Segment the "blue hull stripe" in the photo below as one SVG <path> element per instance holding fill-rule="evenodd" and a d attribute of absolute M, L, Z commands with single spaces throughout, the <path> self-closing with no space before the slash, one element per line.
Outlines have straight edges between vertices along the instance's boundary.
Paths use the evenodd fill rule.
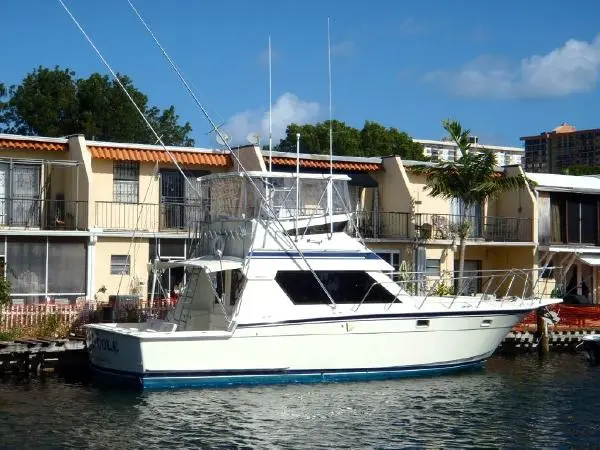
<path fill-rule="evenodd" d="M 374 253 L 370 252 L 358 252 L 336 251 L 305 251 L 301 253 L 293 251 L 270 251 L 254 250 L 248 254 L 249 257 L 256 258 L 301 258 L 303 254 L 307 258 L 354 258 L 374 260 L 382 259 Z"/>
<path fill-rule="evenodd" d="M 411 377 L 430 376 L 462 371 L 480 369 L 486 359 L 478 359 L 461 362 L 441 364 L 362 369 L 304 370 L 246 370 L 224 371 L 178 372 L 161 372 L 138 374 L 101 368 L 96 366 L 92 366 L 93 372 L 102 377 L 102 381 L 113 386 L 133 387 L 139 389 L 159 389 L 205 387 L 226 387 L 244 385 L 290 384 L 381 380 Z"/>
<path fill-rule="evenodd" d="M 515 309 L 513 310 L 489 310 L 457 311 L 425 312 L 420 312 L 397 314 L 379 314 L 357 315 L 342 316 L 327 318 L 313 318 L 295 319 L 275 322 L 239 323 L 236 328 L 246 328 L 268 326 L 277 326 L 294 324 L 317 323 L 329 323 L 366 320 L 391 319 L 415 319 L 445 317 L 452 317 L 475 316 L 483 317 L 527 314 L 531 309 Z"/>

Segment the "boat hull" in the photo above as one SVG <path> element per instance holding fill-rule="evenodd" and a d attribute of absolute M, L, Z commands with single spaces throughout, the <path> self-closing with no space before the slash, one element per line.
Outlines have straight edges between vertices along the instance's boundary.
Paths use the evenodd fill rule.
<path fill-rule="evenodd" d="M 90 360 L 94 372 L 110 382 L 147 389 L 194 387 L 218 387 L 242 385 L 356 381 L 435 375 L 479 368 L 494 351 L 508 332 L 528 311 L 496 312 L 475 315 L 429 316 L 426 328 L 422 319 L 394 317 L 388 319 L 364 317 L 360 319 L 326 320 L 314 323 L 257 324 L 237 327 L 233 333 L 189 332 L 156 333 L 134 332 L 111 325 L 89 325 L 87 329 Z"/>

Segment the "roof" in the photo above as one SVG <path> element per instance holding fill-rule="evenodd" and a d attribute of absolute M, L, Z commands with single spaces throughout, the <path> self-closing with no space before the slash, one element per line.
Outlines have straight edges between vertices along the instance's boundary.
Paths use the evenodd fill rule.
<path fill-rule="evenodd" d="M 489 145 L 485 144 L 478 143 L 476 144 L 471 144 L 471 150 L 476 151 L 479 149 L 487 149 L 491 151 L 502 151 L 509 152 L 524 153 L 524 149 L 520 147 L 508 146 Z M 451 148 L 455 148 L 458 146 L 452 141 L 429 140 L 427 139 L 413 139 L 413 141 L 424 145 L 437 145 L 446 147 Z"/>
<path fill-rule="evenodd" d="M 537 135 L 520 137 L 520 141 L 521 140 L 548 139 L 549 137 L 554 136 L 558 134 L 575 134 L 579 135 L 588 133 L 592 132 L 596 132 L 600 131 L 600 128 L 577 130 L 575 126 L 570 125 L 566 123 L 562 123 L 562 124 L 555 128 L 550 132 L 544 131 Z"/>
<path fill-rule="evenodd" d="M 333 169 L 336 170 L 366 172 L 371 172 L 378 171 L 383 169 L 382 158 L 378 157 L 355 157 L 334 155 L 331 159 Z M 301 153 L 299 159 L 300 167 L 316 169 L 330 169 L 330 156 L 319 154 L 307 154 Z M 282 152 L 272 152 L 272 164 L 284 166 L 296 166 L 296 153 Z M 269 152 L 265 150 L 262 151 L 264 161 L 268 166 L 269 158 Z"/>
<path fill-rule="evenodd" d="M 162 146 L 134 144 L 106 143 L 92 141 L 87 144 L 93 158 L 100 159 L 127 161 L 152 162 L 162 162 L 171 163 L 172 160 Z M 166 147 L 178 163 L 185 165 L 196 165 L 222 167 L 227 167 L 231 166 L 231 157 L 229 153 L 219 150 L 202 149 L 187 147 L 170 147 Z"/>
<path fill-rule="evenodd" d="M 439 165 L 441 163 L 439 162 L 426 161 L 406 160 L 402 160 L 402 165 L 408 170 L 415 166 L 431 167 L 435 167 Z M 504 167 L 513 167 L 511 166 L 506 166 L 502 167 L 496 166 L 495 169 L 496 172 L 504 172 Z"/>
<path fill-rule="evenodd" d="M 566 133 L 575 132 L 576 128 L 573 126 L 565 122 L 562 123 L 562 124 L 557 127 L 553 129 L 553 132 L 558 133 Z"/>
<path fill-rule="evenodd" d="M 26 150 L 35 151 L 68 151 L 69 147 L 67 138 L 53 138 L 33 136 L 25 136 L 0 133 L 0 148 L 3 149 Z"/>
<path fill-rule="evenodd" d="M 537 183 L 536 190 L 541 191 L 567 192 L 586 193 L 600 193 L 600 178 L 595 176 L 584 176 L 566 175 L 542 173 L 531 173 L 527 172 L 526 176 Z"/>

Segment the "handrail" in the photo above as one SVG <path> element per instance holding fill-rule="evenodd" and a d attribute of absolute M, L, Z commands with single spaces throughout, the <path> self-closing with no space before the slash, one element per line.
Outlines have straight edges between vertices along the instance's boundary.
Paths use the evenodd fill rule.
<path fill-rule="evenodd" d="M 429 287 L 425 286 L 426 290 L 425 294 L 419 305 L 415 305 L 419 310 L 423 307 L 428 299 L 432 297 L 446 297 L 433 295 L 435 289 L 439 287 L 440 283 L 447 281 L 454 281 L 458 280 L 469 281 L 480 279 L 487 279 L 485 287 L 480 295 L 476 306 L 479 307 L 483 301 L 491 295 L 496 295 L 499 290 L 503 288 L 508 280 L 510 280 L 506 289 L 506 293 L 502 296 L 501 305 L 509 297 L 525 300 L 525 294 L 528 288 L 528 284 L 533 277 L 533 272 L 541 272 L 545 270 L 552 270 L 559 267 L 545 267 L 541 268 L 519 269 L 520 268 L 507 269 L 502 269 L 482 270 L 472 275 L 464 275 L 463 277 L 439 278 Z M 426 275 L 426 272 L 418 271 L 404 272 L 388 272 L 390 279 L 383 281 L 376 281 L 370 285 L 368 290 L 359 303 L 353 310 L 356 312 L 364 303 L 369 294 L 375 286 L 388 284 L 392 283 L 398 286 L 398 292 L 396 292 L 393 300 L 386 307 L 387 311 L 400 296 L 413 296 L 415 299 L 421 296 L 416 296 L 407 291 L 406 284 L 422 281 L 422 277 L 415 277 L 411 279 L 395 280 L 391 280 L 391 275 L 400 274 L 405 277 L 408 275 Z M 524 284 L 523 289 L 520 296 L 510 294 L 515 279 L 523 280 Z M 453 305 L 457 298 L 469 298 L 473 296 L 463 295 L 453 295 L 453 299 L 448 305 L 449 310 Z M 494 279 L 500 280 L 493 293 L 488 292 Z M 538 296 L 533 290 L 530 297 L 526 299 L 537 299 L 541 302 L 543 293 Z"/>

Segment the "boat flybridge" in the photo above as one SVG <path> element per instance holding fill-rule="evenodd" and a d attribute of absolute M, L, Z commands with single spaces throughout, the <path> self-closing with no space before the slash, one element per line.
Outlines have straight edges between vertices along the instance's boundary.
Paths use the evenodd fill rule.
<path fill-rule="evenodd" d="M 399 272 L 369 249 L 356 234 L 356 216 L 350 212 L 347 175 L 263 172 L 210 174 L 193 181 L 197 207 L 186 209 L 186 220 L 193 225 L 194 244 L 192 254 L 184 261 L 153 261 L 154 276 L 170 267 L 184 266 L 187 278 L 179 301 L 163 320 L 154 319 L 143 323 L 89 324 L 86 328 L 90 361 L 95 373 L 130 381 L 143 388 L 222 386 L 245 384 L 334 381 L 390 378 L 438 373 L 481 367 L 511 329 L 528 311 L 561 301 L 539 296 L 538 271 L 512 270 L 479 273 L 481 291 L 475 295 L 441 295 L 437 282 L 422 274 Z M 473 277 L 455 281 L 458 293 L 465 292 L 460 286 L 473 282 Z"/>

